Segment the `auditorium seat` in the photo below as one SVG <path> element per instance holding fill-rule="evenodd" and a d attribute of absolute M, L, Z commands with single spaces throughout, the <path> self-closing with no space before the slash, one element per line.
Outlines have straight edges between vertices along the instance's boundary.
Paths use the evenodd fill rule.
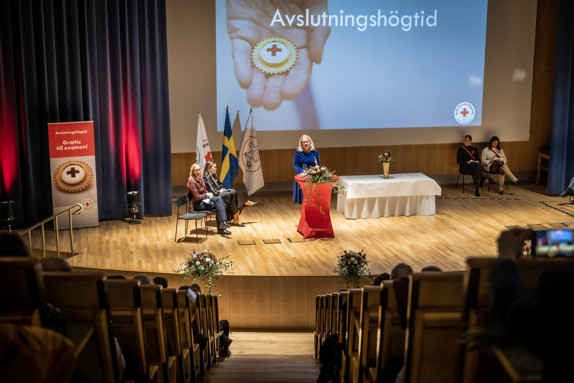
<path fill-rule="evenodd" d="M 138 381 L 159 382 L 160 378 L 158 367 L 148 365 L 146 358 L 146 348 L 143 331 L 142 308 L 142 297 L 141 293 L 140 282 L 135 280 L 107 280 L 108 293 L 111 323 L 114 334 L 117 338 L 123 350 L 128 352 L 124 354 L 128 366 L 128 378 Z M 135 362 L 136 366 L 128 365 Z"/>
<path fill-rule="evenodd" d="M 221 352 L 222 349 L 220 343 L 221 336 L 223 332 L 219 327 L 219 305 L 218 296 L 214 294 L 208 294 L 209 307 L 210 319 L 214 333 L 215 338 L 216 354 L 220 357 L 224 357 L 227 355 L 222 355 Z"/>
<path fill-rule="evenodd" d="M 361 309 L 359 331 L 359 351 L 357 357 L 352 360 L 351 364 L 354 371 L 353 376 L 357 377 L 354 381 L 360 383 L 369 380 L 369 369 L 376 367 L 377 336 L 379 323 L 379 309 L 381 302 L 381 296 L 382 290 L 381 286 L 366 286 L 362 288 L 361 303 Z"/>
<path fill-rule="evenodd" d="M 178 311 L 180 327 L 180 340 L 182 348 L 188 349 L 190 353 L 191 373 L 191 381 L 195 382 L 200 370 L 199 366 L 200 354 L 199 345 L 194 343 L 193 332 L 193 322 L 195 319 L 191 311 L 190 299 L 186 296 L 186 291 L 180 290 L 177 292 L 178 306 Z"/>
<path fill-rule="evenodd" d="M 179 304 L 177 294 L 177 290 L 173 288 L 162 289 L 162 311 L 166 338 L 168 346 L 168 355 L 176 357 L 178 366 L 177 371 L 177 382 L 187 382 L 191 377 L 191 357 L 189 349 L 182 347 L 180 334 L 179 311 Z M 185 325 L 182 322 L 181 326 Z"/>
<path fill-rule="evenodd" d="M 36 260 L 30 257 L 23 257 L 0 257 L 0 290 L 5 293 L 0 294 L 0 320 L 14 323 L 35 326 L 41 326 L 41 314 L 45 304 L 45 298 L 44 283 L 40 263 Z"/>
<path fill-rule="evenodd" d="M 533 354 L 525 353 L 525 349 L 510 351 L 514 353 L 524 353 L 521 359 L 527 361 L 526 369 L 523 363 L 514 363 L 515 358 L 509 358 L 509 350 L 492 346 L 477 348 L 474 340 L 460 345 L 457 366 L 458 381 L 466 383 L 479 383 L 488 382 L 494 379 L 504 379 L 515 382 L 524 380 L 541 381 L 541 362 Z M 497 259 L 491 258 L 472 257 L 467 259 L 467 270 L 464 280 L 464 305 L 462 319 L 462 329 L 463 333 L 489 328 L 493 325 L 491 317 L 492 307 L 491 295 L 488 283 L 490 273 Z M 574 268 L 574 259 L 566 258 L 534 258 L 518 260 L 518 265 L 526 288 L 531 291 L 535 291 L 539 270 L 549 267 Z M 533 367 L 537 367 L 537 373 L 533 373 Z M 527 371 L 527 376 L 524 376 L 522 371 Z"/>
<path fill-rule="evenodd" d="M 93 272 L 44 272 L 44 279 L 47 301 L 58 307 L 67 323 L 67 336 L 76 346 L 77 365 L 74 375 L 76 381 L 89 382 L 117 382 L 118 376 L 116 350 L 114 346 L 114 340 L 109 325 L 107 287 L 105 283 L 106 278 L 103 273 Z"/>
<path fill-rule="evenodd" d="M 315 319 L 314 342 L 314 354 L 315 358 L 318 358 L 321 345 L 322 345 L 322 337 L 321 337 L 323 329 L 323 317 L 324 313 L 323 308 L 323 299 L 321 295 L 316 296 L 315 313 Z"/>
<path fill-rule="evenodd" d="M 402 327 L 398 307 L 394 285 L 392 280 L 388 280 L 382 282 L 381 302 L 379 308 L 380 312 L 379 317 L 380 321 L 378 330 L 376 371 L 369 370 L 369 381 L 377 381 L 377 377 L 384 369 L 388 369 L 392 366 L 399 368 L 403 363 L 404 359 L 405 339 L 405 331 Z"/>
<path fill-rule="evenodd" d="M 176 357 L 167 354 L 167 342 L 164 334 L 165 334 L 162 311 L 162 293 L 161 295 L 162 286 L 158 285 L 141 285 L 142 299 L 144 333 L 146 344 L 146 355 L 147 361 L 150 365 L 159 367 L 162 382 L 169 383 L 176 382 L 177 372 L 177 366 Z"/>
<path fill-rule="evenodd" d="M 347 309 L 347 329 L 345 345 L 346 354 L 344 356 L 342 363 L 342 372 L 341 376 L 344 382 L 354 382 L 358 377 L 354 372 L 352 368 L 352 361 L 354 358 L 358 358 L 359 346 L 359 336 L 361 307 L 361 300 L 362 288 L 354 288 L 349 290 Z"/>
<path fill-rule="evenodd" d="M 457 348 L 460 337 L 460 322 L 463 298 L 463 272 L 452 272 L 438 273 L 428 272 L 426 273 L 416 273 L 410 276 L 410 290 L 409 297 L 407 339 L 405 354 L 405 365 L 406 381 L 414 383 L 438 382 L 443 383 L 455 382 L 455 371 Z"/>

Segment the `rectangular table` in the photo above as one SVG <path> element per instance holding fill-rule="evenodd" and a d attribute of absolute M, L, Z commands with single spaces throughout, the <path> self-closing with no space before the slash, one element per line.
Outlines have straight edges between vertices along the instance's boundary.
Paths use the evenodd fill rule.
<path fill-rule="evenodd" d="M 387 180 L 380 175 L 341 176 L 339 180 L 346 190 L 346 194 L 338 194 L 337 205 L 337 211 L 343 212 L 346 218 L 354 219 L 359 218 L 419 215 L 434 215 L 436 211 L 435 196 L 441 194 L 441 188 L 434 180 L 421 173 L 408 173 L 404 174 L 391 174 Z"/>

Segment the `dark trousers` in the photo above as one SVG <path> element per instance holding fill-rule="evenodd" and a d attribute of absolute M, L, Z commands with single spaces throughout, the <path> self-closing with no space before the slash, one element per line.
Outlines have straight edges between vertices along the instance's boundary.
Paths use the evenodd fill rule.
<path fill-rule="evenodd" d="M 472 176 L 476 191 L 480 188 L 481 174 L 484 170 L 484 169 L 479 163 L 465 163 L 467 164 L 462 164 L 460 167 L 460 172 L 464 174 L 470 175 Z"/>
<path fill-rule="evenodd" d="M 239 209 L 238 195 L 235 189 L 229 189 L 220 193 L 218 197 L 222 198 L 225 204 L 226 208 L 227 220 L 231 220 L 238 211 Z"/>
<path fill-rule="evenodd" d="M 222 222 L 226 222 L 227 220 L 225 204 L 222 198 L 216 196 L 211 198 L 210 202 L 206 204 L 205 200 L 197 201 L 193 203 L 194 210 L 207 210 L 211 211 L 211 210 L 215 209 L 216 213 L 217 226 L 219 227 Z"/>

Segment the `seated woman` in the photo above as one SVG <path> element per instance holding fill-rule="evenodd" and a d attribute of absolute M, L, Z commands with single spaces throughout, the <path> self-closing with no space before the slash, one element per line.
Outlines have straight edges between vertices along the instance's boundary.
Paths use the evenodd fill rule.
<path fill-rule="evenodd" d="M 215 195 L 220 197 L 224 200 L 226 207 L 226 211 L 227 217 L 233 217 L 232 225 L 233 224 L 240 227 L 244 227 L 244 225 L 240 223 L 239 217 L 244 205 L 239 203 L 239 199 L 237 191 L 233 189 L 225 189 L 217 177 L 217 167 L 216 163 L 212 161 L 208 161 L 205 167 L 204 176 L 203 176 L 207 190 Z"/>
<path fill-rule="evenodd" d="M 486 146 L 482 152 L 481 159 L 483 165 L 489 173 L 499 173 L 499 179 L 498 186 L 500 195 L 504 193 L 503 187 L 506 174 L 515 184 L 518 180 L 510 170 L 506 163 L 507 159 L 503 150 L 500 146 L 500 141 L 497 136 L 493 136 L 490 140 L 487 148 Z"/>
<path fill-rule="evenodd" d="M 475 196 L 480 197 L 479 189 L 487 178 L 491 184 L 495 184 L 496 182 L 482 166 L 479 161 L 478 150 L 472 146 L 472 136 L 466 134 L 464 137 L 463 145 L 458 148 L 457 153 L 457 162 L 459 165 L 459 173 L 471 175 L 473 178 L 475 189 Z"/>
<path fill-rule="evenodd" d="M 187 183 L 188 193 L 188 199 L 192 202 L 194 210 L 212 210 L 214 207 L 216 211 L 216 217 L 218 230 L 218 234 L 226 235 L 230 235 L 231 231 L 225 230 L 230 226 L 227 222 L 227 217 L 225 209 L 225 204 L 222 198 L 213 195 L 213 193 L 207 192 L 200 165 L 194 163 L 190 169 L 190 176 Z"/>

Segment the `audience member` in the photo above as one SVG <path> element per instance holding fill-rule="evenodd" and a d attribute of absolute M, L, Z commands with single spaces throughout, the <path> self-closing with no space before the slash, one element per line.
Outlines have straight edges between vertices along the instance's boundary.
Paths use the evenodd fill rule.
<path fill-rule="evenodd" d="M 530 238 L 532 230 L 513 229 L 501 233 L 498 239 L 498 260 L 492 270 L 489 281 L 493 300 L 493 317 L 500 324 L 519 342 L 539 356 L 543 362 L 543 382 L 574 382 L 574 371 L 571 367 L 571 363 L 574 359 L 574 350 L 571 346 L 574 342 L 574 305 L 571 304 L 574 290 L 574 270 L 556 267 L 547 268 L 540 271 L 535 292 L 528 292 L 515 260 L 520 257 L 524 241 Z"/>
<path fill-rule="evenodd" d="M 429 265 L 422 268 L 421 271 L 422 273 L 427 272 L 442 272 L 443 270 L 438 267 L 433 265 Z"/>
<path fill-rule="evenodd" d="M 154 285 L 154 283 L 152 279 L 149 276 L 145 275 L 136 275 L 131 279 L 140 281 L 140 284 L 143 285 Z"/>
<path fill-rule="evenodd" d="M 168 288 L 168 282 L 166 278 L 160 276 L 153 278 L 153 284 L 158 284 L 162 286 L 164 288 Z"/>
<path fill-rule="evenodd" d="M 413 273 L 413 270 L 411 266 L 407 264 L 403 263 L 398 263 L 400 264 L 395 265 L 391 272 L 390 279 L 395 280 L 396 280 L 403 277 L 407 277 Z"/>
<path fill-rule="evenodd" d="M 229 338 L 230 332 L 230 328 L 229 323 L 226 319 L 219 320 L 219 330 L 224 333 L 220 336 L 220 344 L 221 348 L 220 352 L 220 356 L 227 357 L 231 356 L 231 352 L 229 351 L 229 347 L 233 341 L 233 340 Z M 197 294 L 201 294 L 201 289 L 198 284 L 194 284 L 189 288 Z"/>
<path fill-rule="evenodd" d="M 17 382 L 33 382 L 65 383 L 71 381 L 76 362 L 74 354 L 75 348 L 74 344 L 63 335 L 45 328 L 12 324 L 5 322 L 0 322 L 0 329 L 0 376 L 3 382 L 19 383 Z"/>
<path fill-rule="evenodd" d="M 28 245 L 21 236 L 15 232 L 4 231 L 0 231 L 0 256 L 32 256 Z"/>
<path fill-rule="evenodd" d="M 383 272 L 385 273 L 382 273 L 376 277 L 373 283 L 373 286 L 380 286 L 382 282 L 386 280 L 390 280 L 391 278 L 389 273 Z"/>
<path fill-rule="evenodd" d="M 72 272 L 72 268 L 68 262 L 64 259 L 55 257 L 48 258 L 44 258 L 40 261 L 43 271 L 64 272 Z"/>

